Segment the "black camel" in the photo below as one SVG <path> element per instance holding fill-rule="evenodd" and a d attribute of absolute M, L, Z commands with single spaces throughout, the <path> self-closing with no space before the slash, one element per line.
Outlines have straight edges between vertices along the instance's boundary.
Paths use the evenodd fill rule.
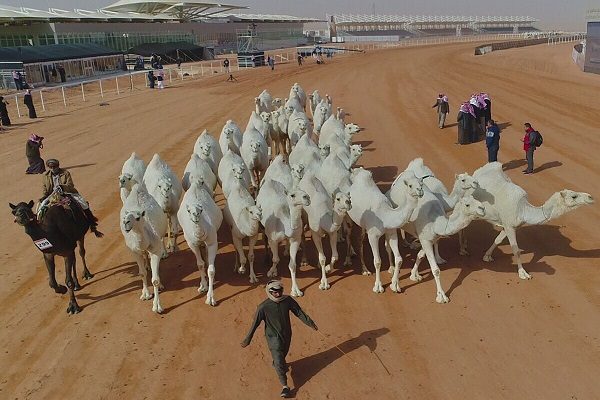
<path fill-rule="evenodd" d="M 70 301 L 66 313 L 73 314 L 82 311 L 77 303 L 74 292 L 81 289 L 77 276 L 76 267 L 75 247 L 79 244 L 79 253 L 82 259 L 84 268 L 83 278 L 87 280 L 93 277 L 86 265 L 84 239 L 85 235 L 90 227 L 90 223 L 79 206 L 72 204 L 69 209 L 59 205 L 48 208 L 42 222 L 38 221 L 33 210 L 34 201 L 27 203 L 21 202 L 16 205 L 9 203 L 15 222 L 25 227 L 25 232 L 30 236 L 34 243 L 43 254 L 49 277 L 49 285 L 57 293 L 63 294 L 69 291 Z M 66 287 L 58 284 L 55 277 L 55 259 L 56 255 L 64 257 L 65 263 Z M 100 231 L 94 231 L 97 237 L 104 236 Z"/>

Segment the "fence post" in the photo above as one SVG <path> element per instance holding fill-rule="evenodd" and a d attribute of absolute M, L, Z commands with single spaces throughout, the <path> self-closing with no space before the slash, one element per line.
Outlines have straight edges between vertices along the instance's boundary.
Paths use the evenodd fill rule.
<path fill-rule="evenodd" d="M 41 89 L 39 93 L 40 93 L 40 97 L 42 106 L 42 110 L 45 111 L 46 111 L 44 101 L 42 91 L 43 93 L 43 89 Z"/>
<path fill-rule="evenodd" d="M 65 95 L 64 86 L 61 86 L 62 92 L 63 102 L 66 109 L 67 104 L 66 103 L 66 99 Z"/>
<path fill-rule="evenodd" d="M 104 95 L 103 97 L 103 91 L 102 80 L 99 80 L 99 84 L 101 96 L 103 99 Z"/>
<path fill-rule="evenodd" d="M 117 94 L 118 95 L 120 94 L 119 90 L 118 77 L 115 77 L 116 84 Z"/>
<path fill-rule="evenodd" d="M 130 91 L 133 91 L 134 85 L 133 81 L 133 77 L 130 71 L 129 75 L 130 81 Z"/>
<path fill-rule="evenodd" d="M 172 71 L 173 70 L 169 69 L 169 81 L 172 82 Z"/>
<path fill-rule="evenodd" d="M 203 76 L 204 75 L 203 66 L 201 62 L 200 66 L 201 70 L 201 76 Z"/>
<path fill-rule="evenodd" d="M 19 118 L 21 117 L 20 110 L 18 102 L 18 95 L 15 95 L 15 102 L 17 110 L 17 113 Z"/>
<path fill-rule="evenodd" d="M 81 85 L 82 97 L 84 102 L 86 101 L 85 99 L 84 86 L 82 82 Z"/>

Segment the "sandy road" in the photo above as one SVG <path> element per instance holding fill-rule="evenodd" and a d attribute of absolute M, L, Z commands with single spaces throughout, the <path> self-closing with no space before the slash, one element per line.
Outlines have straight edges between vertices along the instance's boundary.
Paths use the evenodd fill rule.
<path fill-rule="evenodd" d="M 456 172 L 472 171 L 487 160 L 483 143 L 456 147 L 456 127 L 438 130 L 432 104 L 439 91 L 449 94 L 452 125 L 458 103 L 474 91 L 485 90 L 493 97 L 494 118 L 503 126 L 500 160 L 509 164 L 509 176 L 526 189 L 535 205 L 564 187 L 599 195 L 600 106 L 596 100 L 600 77 L 581 73 L 570 61 L 571 46 L 540 46 L 499 52 L 475 58 L 472 44 L 452 44 L 443 46 L 388 50 L 336 59 L 327 65 L 280 65 L 277 69 L 238 74 L 238 84 L 228 84 L 218 77 L 158 92 L 141 91 L 128 97 L 27 123 L 23 118 L 7 135 L 0 135 L 0 198 L 6 206 L 1 230 L 0 339 L 4 346 L 0 356 L 0 398 L 152 399 L 157 398 L 264 399 L 277 394 L 278 386 L 260 331 L 249 349 L 238 348 L 256 305 L 264 297 L 263 286 L 253 286 L 232 271 L 233 255 L 227 232 L 223 228 L 217 266 L 216 308 L 207 307 L 196 291 L 199 278 L 192 253 L 184 250 L 161 263 L 161 276 L 167 289 L 160 298 L 166 313 L 153 315 L 150 303 L 138 300 L 141 284 L 117 226 L 120 203 L 117 180 L 122 163 L 134 150 L 147 160 L 157 151 L 181 174 L 198 135 L 204 127 L 217 136 L 226 120 L 232 118 L 244 127 L 256 96 L 264 88 L 283 98 L 295 81 L 309 91 L 319 88 L 350 113 L 349 120 L 367 128 L 358 140 L 366 147 L 362 161 L 385 188 L 411 159 L 420 156 L 449 187 Z M 330 292 L 319 292 L 315 251 L 309 246 L 309 267 L 300 268 L 299 283 L 305 295 L 299 302 L 330 337 L 326 340 L 297 323 L 289 361 L 298 399 L 358 399 L 375 394 L 381 398 L 428 399 L 599 399 L 596 374 L 600 367 L 600 322 L 598 206 L 586 207 L 543 226 L 522 228 L 517 235 L 532 282 L 519 281 L 507 244 L 501 246 L 492 265 L 480 260 L 496 233 L 487 223 L 474 223 L 469 230 L 471 257 L 458 257 L 456 238 L 443 240 L 440 250 L 449 263 L 442 268 L 442 281 L 452 301 L 446 305 L 435 304 L 435 286 L 428 269 L 418 285 L 407 279 L 415 255 L 406 251 L 401 277 L 402 294 L 391 293 L 388 273 L 384 274 L 385 294 L 372 294 L 373 277 L 361 277 L 356 261 L 353 270 L 338 268 L 332 274 Z M 41 184 L 39 176 L 25 176 L 24 143 L 32 130 L 46 137 L 45 158 L 55 157 L 71 168 L 78 189 L 91 201 L 107 237 L 88 240 L 88 264 L 96 276 L 77 295 L 84 312 L 76 316 L 66 316 L 67 298 L 49 290 L 42 258 L 9 213 L 6 203 L 39 198 Z M 535 157 L 541 171 L 530 177 L 520 174 L 522 123 L 528 121 L 544 133 L 545 143 Z M 285 257 L 279 268 L 289 288 Z M 334 345 L 349 353 L 358 365 L 341 355 Z M 258 263 L 259 279 L 266 283 L 265 269 Z"/>

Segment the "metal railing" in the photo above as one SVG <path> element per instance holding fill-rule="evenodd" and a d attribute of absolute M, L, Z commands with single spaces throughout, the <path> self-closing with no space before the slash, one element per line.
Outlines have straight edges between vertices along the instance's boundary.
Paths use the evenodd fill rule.
<path fill-rule="evenodd" d="M 547 42 L 548 46 L 576 41 L 581 41 L 585 39 L 586 39 L 587 35 L 586 33 L 575 33 L 571 34 L 552 37 L 549 37 Z"/>

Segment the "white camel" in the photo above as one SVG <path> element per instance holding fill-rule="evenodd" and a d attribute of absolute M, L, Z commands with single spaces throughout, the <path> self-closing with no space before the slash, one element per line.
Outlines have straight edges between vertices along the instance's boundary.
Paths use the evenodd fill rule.
<path fill-rule="evenodd" d="M 217 175 L 217 170 L 221 159 L 223 155 L 219 144 L 215 138 L 207 132 L 206 128 L 195 142 L 194 149 L 194 153 L 198 154 L 201 158 L 208 162 L 215 175 Z"/>
<path fill-rule="evenodd" d="M 273 105 L 273 99 L 269 92 L 265 88 L 258 97 L 255 97 L 255 103 L 256 113 L 260 115 L 263 111 L 268 113 L 272 111 Z"/>
<path fill-rule="evenodd" d="M 185 240 L 196 257 L 197 266 L 200 272 L 201 280 L 198 290 L 199 293 L 207 292 L 205 303 L 212 306 L 217 305 L 214 296 L 215 259 L 218 248 L 217 232 L 222 222 L 223 216 L 220 209 L 213 200 L 212 194 L 201 180 L 195 180 L 188 191 L 184 195 L 180 208 L 177 215 L 179 222 L 183 230 Z M 207 256 L 206 262 L 202 259 L 201 248 L 202 243 L 206 248 Z M 206 280 L 206 263 L 208 263 L 208 286 Z"/>
<path fill-rule="evenodd" d="M 163 238 L 167 231 L 167 217 L 156 201 L 146 190 L 142 183 L 134 185 L 120 212 L 120 228 L 127 246 L 134 255 L 142 281 L 142 287 L 141 300 L 148 300 L 153 297 L 149 290 L 147 281 L 148 269 L 151 269 L 151 281 L 153 286 L 154 296 L 152 310 L 158 313 L 162 313 L 163 309 L 160 303 L 159 292 L 161 285 L 159 270 L 161 258 L 164 253 L 164 247 Z"/>
<path fill-rule="evenodd" d="M 306 193 L 298 189 L 291 192 L 286 191 L 285 187 L 280 183 L 272 180 L 266 180 L 261 187 L 256 200 L 257 205 L 261 208 L 262 212 L 261 222 L 265 229 L 265 236 L 272 255 L 272 266 L 267 273 L 268 278 L 278 276 L 277 268 L 279 261 L 278 244 L 288 239 L 290 247 L 290 260 L 288 266 L 291 274 L 292 284 L 290 292 L 292 296 L 303 296 L 296 281 L 296 257 L 300 244 L 303 231 L 302 217 L 302 208 L 310 204 L 310 198 Z"/>
<path fill-rule="evenodd" d="M 168 253 L 172 253 L 178 250 L 176 240 L 176 236 L 179 231 L 177 220 L 177 213 L 179 209 L 179 203 L 183 190 L 182 185 L 180 181 L 168 165 L 162 160 L 158 154 L 154 154 L 153 158 L 148 165 L 144 176 L 143 181 L 148 191 L 154 198 L 168 218 L 168 231 L 167 244 L 166 248 Z"/>
<path fill-rule="evenodd" d="M 238 178 L 234 177 L 238 175 L 242 177 L 243 185 L 250 191 L 252 181 L 251 176 L 242 158 L 231 150 L 228 150 L 223 157 L 219 165 L 218 172 L 222 190 L 224 196 L 227 198 L 229 194 L 231 183 Z"/>
<path fill-rule="evenodd" d="M 355 168 L 352 173 L 352 184 L 350 188 L 350 194 L 352 201 L 352 207 L 348 214 L 354 222 L 362 228 L 359 251 L 363 275 L 371 275 L 364 262 L 363 241 L 366 232 L 372 250 L 376 275 L 373 289 L 374 293 L 383 293 L 384 289 L 381 282 L 381 259 L 379 249 L 379 238 L 385 234 L 395 257 L 395 263 L 391 286 L 392 291 L 400 293 L 399 278 L 399 271 L 402 260 L 398 246 L 397 229 L 406 224 L 418 203 L 418 199 L 423 195 L 422 183 L 414 177 L 407 177 L 398 183 L 406 187 L 407 198 L 403 207 L 393 208 L 389 200 L 379 189 L 373 180 L 371 172 L 362 168 Z"/>
<path fill-rule="evenodd" d="M 251 115 L 245 129 L 243 137 L 250 130 L 254 129 L 260 132 L 267 144 L 270 146 L 271 142 L 271 113 L 263 112 L 259 114 L 254 111 L 252 111 Z M 244 140 L 242 136 L 242 145 Z"/>
<path fill-rule="evenodd" d="M 313 140 L 310 135 L 304 135 L 299 140 L 289 156 L 290 165 L 299 164 L 304 165 L 306 172 L 310 172 L 316 175 L 321 167 L 323 160 L 330 154 L 330 146 L 326 144 L 322 145 L 317 145 Z"/>
<path fill-rule="evenodd" d="M 268 145 L 261 133 L 255 129 L 251 128 L 244 133 L 241 149 L 241 156 L 251 176 L 252 186 L 256 188 L 258 187 L 262 177 L 266 170 L 269 164 Z"/>
<path fill-rule="evenodd" d="M 290 98 L 294 97 L 292 96 L 297 96 L 302 108 L 302 110 L 306 110 L 306 105 L 307 97 L 305 92 L 301 86 L 297 83 L 294 83 L 290 90 Z"/>
<path fill-rule="evenodd" d="M 287 191 L 296 188 L 300 180 L 304 174 L 304 166 L 300 164 L 291 166 L 283 155 L 278 155 L 273 160 L 262 177 L 261 184 L 267 180 L 273 180 L 283 184 Z"/>
<path fill-rule="evenodd" d="M 319 135 L 322 126 L 327 119 L 332 115 L 331 106 L 326 99 L 322 99 L 320 103 L 317 106 L 313 114 L 313 122 L 314 126 L 313 128 L 315 135 Z"/>
<path fill-rule="evenodd" d="M 308 224 L 312 238 L 318 253 L 319 264 L 321 268 L 322 275 L 319 287 L 322 291 L 330 288 L 326 274 L 333 269 L 339 257 L 337 249 L 337 237 L 338 231 L 342 225 L 347 213 L 352 207 L 351 199 L 349 193 L 338 192 L 332 198 L 326 190 L 320 180 L 311 174 L 306 174 L 301 180 L 298 187 L 310 196 L 310 204 L 304 207 L 307 216 Z M 326 257 L 323 250 L 322 237 L 326 234 L 328 235 L 332 253 L 330 263 L 326 265 Z"/>
<path fill-rule="evenodd" d="M 230 193 L 223 211 L 224 217 L 231 229 L 232 240 L 237 253 L 236 256 L 236 264 L 234 268 L 239 274 L 244 274 L 246 269 L 246 262 L 249 262 L 249 277 L 250 283 L 254 283 L 259 282 L 254 271 L 254 247 L 258 238 L 260 223 L 262 216 L 262 211 L 260 207 L 256 206 L 255 201 L 246 188 L 241 180 L 242 176 L 236 175 L 238 179 L 233 181 L 231 185 Z M 247 236 L 249 240 L 248 258 L 244 255 L 243 240 Z"/>
<path fill-rule="evenodd" d="M 288 128 L 288 117 L 285 113 L 282 107 L 281 107 L 271 112 L 271 121 L 270 119 L 271 127 L 271 153 L 273 157 L 279 154 L 287 154 L 289 145 L 287 132 Z"/>
<path fill-rule="evenodd" d="M 146 168 L 145 162 L 133 152 L 130 157 L 125 162 L 122 168 L 121 175 L 119 176 L 120 196 L 123 203 L 124 203 L 130 192 L 132 187 L 137 183 L 142 183 L 143 178 Z"/>
<path fill-rule="evenodd" d="M 577 192 L 566 189 L 556 192 L 541 206 L 534 206 L 529 203 L 526 192 L 519 186 L 513 183 L 503 171 L 501 162 L 489 163 L 475 171 L 473 176 L 479 183 L 479 189 L 475 190 L 473 196 L 484 204 L 486 212 L 485 220 L 502 229 L 491 246 L 484 255 L 483 260 L 487 262 L 493 262 L 492 254 L 494 250 L 507 236 L 517 262 L 519 278 L 524 279 L 531 279 L 531 275 L 524 269 L 520 258 L 521 250 L 518 245 L 516 235 L 517 228 L 524 225 L 538 225 L 543 224 L 583 205 L 593 204 L 594 200 L 590 194 L 583 192 Z M 466 243 L 461 243 L 461 251 L 466 251 Z"/>
<path fill-rule="evenodd" d="M 213 172 L 209 164 L 195 153 L 192 154 L 186 166 L 184 172 L 182 179 L 182 186 L 183 190 L 187 191 L 195 179 L 202 179 L 210 190 L 214 193 L 217 182 L 217 178 Z"/>
<path fill-rule="evenodd" d="M 309 97 L 309 101 L 311 116 L 314 118 L 315 109 L 320 102 L 322 98 L 318 90 L 314 90 L 313 93 L 308 96 Z"/>
<path fill-rule="evenodd" d="M 236 123 L 232 120 L 228 120 L 224 126 L 221 132 L 219 139 L 219 143 L 221 151 L 223 155 L 226 153 L 227 149 L 231 149 L 235 153 L 239 155 L 242 142 L 242 133 L 240 129 Z"/>

